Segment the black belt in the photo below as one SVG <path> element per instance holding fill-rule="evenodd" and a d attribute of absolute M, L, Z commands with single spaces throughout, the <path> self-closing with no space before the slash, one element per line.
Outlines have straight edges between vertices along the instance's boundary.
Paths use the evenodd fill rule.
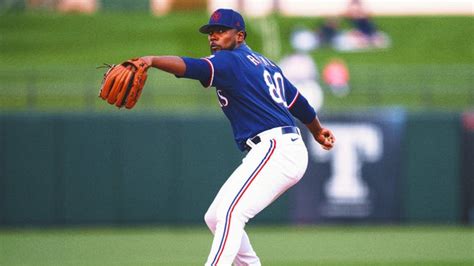
<path fill-rule="evenodd" d="M 284 126 L 286 127 L 281 127 L 281 133 L 282 135 L 287 134 L 291 134 L 291 133 L 295 134 L 299 134 L 299 131 L 297 127 L 289 126 Z M 256 136 L 249 139 L 250 141 L 251 142 L 256 145 L 257 144 L 261 142 L 261 139 L 259 135 Z M 248 152 L 249 151 L 253 148 L 246 144 L 245 143 L 245 148 Z"/>

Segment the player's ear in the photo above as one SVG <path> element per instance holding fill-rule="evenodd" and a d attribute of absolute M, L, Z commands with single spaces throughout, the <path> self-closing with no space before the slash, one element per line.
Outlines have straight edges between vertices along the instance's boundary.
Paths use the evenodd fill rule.
<path fill-rule="evenodd" d="M 243 31 L 239 31 L 237 34 L 237 39 L 240 43 L 241 42 L 245 41 L 246 35 L 247 34 Z"/>

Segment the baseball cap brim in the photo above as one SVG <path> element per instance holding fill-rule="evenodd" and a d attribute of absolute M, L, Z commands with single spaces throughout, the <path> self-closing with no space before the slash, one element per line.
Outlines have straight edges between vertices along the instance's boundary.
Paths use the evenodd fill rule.
<path fill-rule="evenodd" d="M 219 24 L 206 24 L 199 28 L 199 32 L 203 33 L 208 34 L 212 28 L 217 28 L 221 27 L 223 28 L 232 29 L 232 27 L 227 26 L 229 25 Z"/>

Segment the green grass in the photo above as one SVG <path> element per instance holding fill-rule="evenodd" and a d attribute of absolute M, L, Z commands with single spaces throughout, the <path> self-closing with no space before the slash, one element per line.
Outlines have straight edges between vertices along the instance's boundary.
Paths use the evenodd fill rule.
<path fill-rule="evenodd" d="M 247 230 L 255 248 L 265 266 L 283 266 L 328 265 L 332 266 L 379 265 L 383 266 L 436 265 L 474 265 L 474 232 L 473 228 L 431 226 L 399 227 L 276 227 L 250 226 Z M 0 265 L 16 265 L 170 265 L 203 265 L 208 253 L 212 239 L 210 233 L 202 227 L 182 228 L 141 227 L 137 228 L 43 229 L 0 230 Z"/>
<path fill-rule="evenodd" d="M 32 105 L 39 109 L 56 107 L 61 110 L 70 105 L 89 110 L 104 105 L 96 97 L 103 71 L 94 68 L 104 62 L 117 63 L 129 58 L 149 54 L 201 57 L 209 54 L 206 37 L 198 32 L 197 28 L 208 20 L 206 12 L 177 12 L 161 17 L 155 17 L 147 13 L 133 13 L 101 13 L 94 15 L 64 15 L 52 13 L 20 13 L 0 15 L 0 109 L 20 109 Z M 320 71 L 331 58 L 338 57 L 346 61 L 351 73 L 351 94 L 345 98 L 336 98 L 325 87 L 325 106 L 331 109 L 339 109 L 372 106 L 405 106 L 409 108 L 442 108 L 460 110 L 474 106 L 474 17 L 382 17 L 374 19 L 379 28 L 389 34 L 392 40 L 391 49 L 356 53 L 340 53 L 328 48 L 317 50 L 311 54 L 317 62 Z M 198 82 L 179 80 L 167 74 L 152 70 L 143 96 L 147 101 L 138 105 L 137 110 L 150 108 L 161 109 L 206 108 L 218 111 L 214 93 L 202 92 Z M 313 29 L 321 22 L 321 18 L 287 18 L 274 16 L 279 28 L 281 48 L 281 54 L 272 59 L 276 61 L 282 56 L 292 52 L 289 42 L 290 33 L 297 24 Z M 263 40 L 260 23 L 257 19 L 248 19 L 248 43 L 255 51 L 262 51 L 265 43 L 270 40 Z"/>

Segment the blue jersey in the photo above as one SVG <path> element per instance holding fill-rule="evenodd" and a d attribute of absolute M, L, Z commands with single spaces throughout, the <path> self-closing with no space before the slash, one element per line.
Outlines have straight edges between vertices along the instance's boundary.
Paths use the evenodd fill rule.
<path fill-rule="evenodd" d="M 261 132 L 272 128 L 284 126 L 294 126 L 295 122 L 290 110 L 299 98 L 303 98 L 308 108 L 307 101 L 300 95 L 298 91 L 284 76 L 280 68 L 267 58 L 252 51 L 247 45 L 243 44 L 234 50 L 222 50 L 206 58 L 196 59 L 184 57 L 186 69 L 185 77 L 199 80 L 204 87 L 216 87 L 217 98 L 223 111 L 231 123 L 235 141 L 241 150 L 245 150 L 245 141 Z M 310 121 L 314 116 L 314 110 L 306 108 L 305 115 Z"/>

